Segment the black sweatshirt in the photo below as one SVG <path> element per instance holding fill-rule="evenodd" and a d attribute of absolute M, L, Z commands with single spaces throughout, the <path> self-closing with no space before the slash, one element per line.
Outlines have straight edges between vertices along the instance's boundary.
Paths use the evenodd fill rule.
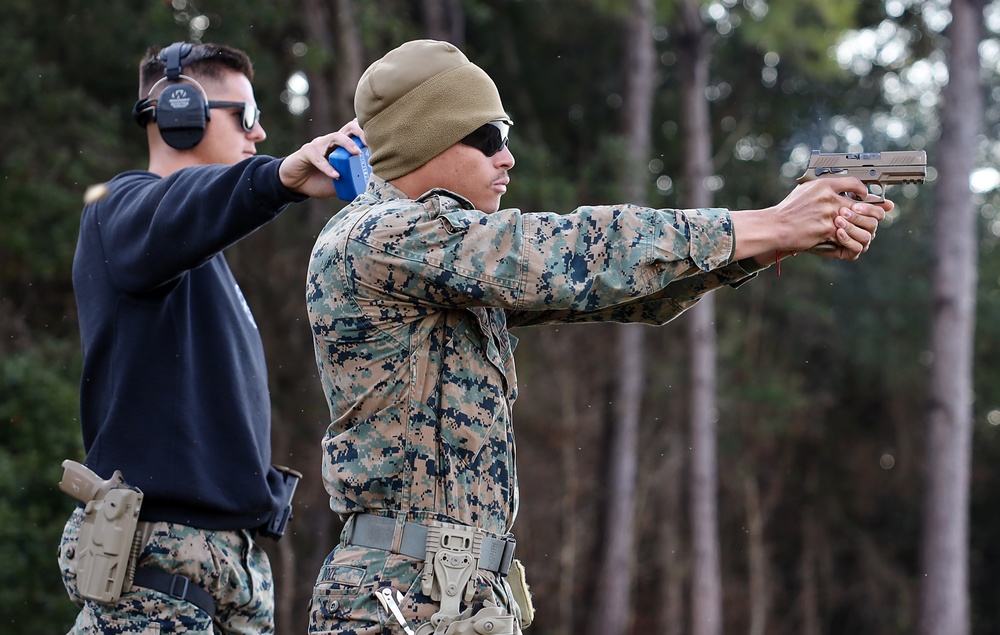
<path fill-rule="evenodd" d="M 284 188 L 278 177 L 279 159 L 259 155 L 232 166 L 215 165 L 186 168 L 164 178 L 142 170 L 123 173 L 107 183 L 108 195 L 84 208 L 72 274 L 83 348 L 81 419 L 87 466 L 104 479 L 119 469 L 128 483 L 144 491 L 141 520 L 174 522 L 206 529 L 247 529 L 259 526 L 276 507 L 285 487 L 271 465 L 270 406 L 263 348 L 255 321 L 221 251 L 275 218 L 289 203 L 305 199 Z"/>

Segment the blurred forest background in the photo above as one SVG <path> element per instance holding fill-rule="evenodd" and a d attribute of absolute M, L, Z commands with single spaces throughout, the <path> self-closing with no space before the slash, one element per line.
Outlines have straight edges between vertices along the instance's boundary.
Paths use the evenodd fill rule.
<path fill-rule="evenodd" d="M 841 152 L 926 149 L 931 167 L 927 184 L 889 190 L 897 205 L 868 254 L 853 264 L 800 255 L 737 290 L 720 290 L 710 302 L 664 328 L 587 325 L 521 331 L 517 350 L 521 391 L 515 410 L 522 506 L 514 531 L 539 611 L 533 633 L 870 634 L 1000 632 L 1000 470 L 1000 114 L 1000 2 L 977 0 L 675 0 L 188 0 L 100 3 L 81 0 L 0 0 L 0 456 L 0 631 L 21 634 L 66 632 L 77 613 L 61 587 L 55 559 L 58 536 L 74 503 L 57 490 L 63 458 L 82 459 L 77 404 L 80 351 L 70 273 L 84 189 L 125 169 L 146 167 L 145 139 L 128 114 L 137 96 L 137 64 L 146 47 L 185 39 L 226 43 L 248 50 L 256 65 L 255 88 L 268 138 L 257 150 L 279 157 L 352 118 L 354 83 L 369 63 L 405 40 L 424 37 L 453 41 L 494 77 L 515 124 L 510 144 L 517 161 L 504 206 L 566 212 L 579 205 L 628 201 L 661 208 L 706 205 L 753 209 L 776 203 L 792 188 L 812 149 Z M 260 327 L 269 361 L 276 461 L 304 471 L 289 535 L 268 547 L 277 577 L 279 633 L 304 632 L 311 585 L 340 528 L 321 491 L 319 441 L 329 418 L 316 375 L 304 302 L 304 273 L 313 239 L 341 202 L 308 200 L 227 253 Z M 969 270 L 940 269 L 951 235 L 966 235 Z M 951 288 L 971 314 L 955 329 L 935 317 Z M 966 371 L 938 365 L 950 350 L 964 351 L 971 342 Z M 934 417 L 949 398 L 958 401 L 958 421 Z M 935 628 L 934 611 L 958 615 L 949 628 Z M 933 546 L 958 533 L 958 547 L 936 553 Z M 965 213 L 966 230 L 946 219 L 950 211 Z M 966 54 L 950 66 L 948 52 L 960 44 Z M 938 381 L 970 376 L 954 391 Z M 937 596 L 927 580 L 951 580 Z M 927 574 L 951 566 L 955 578 Z"/>

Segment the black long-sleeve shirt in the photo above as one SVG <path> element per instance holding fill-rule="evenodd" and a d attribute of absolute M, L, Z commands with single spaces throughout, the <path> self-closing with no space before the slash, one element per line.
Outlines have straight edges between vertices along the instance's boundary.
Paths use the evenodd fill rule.
<path fill-rule="evenodd" d="M 221 251 L 275 218 L 289 203 L 304 199 L 283 187 L 277 175 L 280 160 L 259 155 L 232 166 L 215 165 L 186 168 L 164 178 L 145 171 L 128 171 L 110 180 L 106 197 L 85 207 L 72 271 L 84 356 L 81 389 L 81 420 L 87 465 L 104 479 L 119 469 L 127 482 L 144 491 L 141 520 L 174 522 L 207 529 L 237 529 L 258 527 L 277 505 L 284 486 L 270 462 L 270 405 L 263 348 L 255 321 Z"/>

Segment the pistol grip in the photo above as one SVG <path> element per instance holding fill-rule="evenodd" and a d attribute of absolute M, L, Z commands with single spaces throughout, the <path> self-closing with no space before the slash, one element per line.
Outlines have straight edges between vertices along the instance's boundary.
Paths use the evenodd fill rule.
<path fill-rule="evenodd" d="M 67 459 L 62 462 L 64 473 L 59 485 L 60 490 L 79 501 L 85 503 L 93 499 L 102 482 L 100 478 L 87 467 L 75 461 Z"/>

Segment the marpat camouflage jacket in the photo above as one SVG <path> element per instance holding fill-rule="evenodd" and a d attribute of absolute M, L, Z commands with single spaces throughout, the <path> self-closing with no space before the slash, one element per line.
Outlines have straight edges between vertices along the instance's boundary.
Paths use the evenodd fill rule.
<path fill-rule="evenodd" d="M 446 190 L 432 190 L 415 201 L 375 175 L 366 192 L 331 219 L 317 239 L 308 269 L 307 300 L 319 372 L 333 420 L 323 440 L 323 476 L 333 510 L 343 515 L 364 511 L 388 515 L 405 514 L 410 521 L 438 520 L 476 526 L 496 534 L 508 534 L 516 515 L 518 500 L 511 408 L 518 394 L 513 352 L 516 341 L 507 328 L 550 323 L 600 321 L 666 323 L 694 304 L 704 294 L 723 285 L 735 286 L 761 268 L 752 261 L 731 263 L 735 240 L 729 211 L 723 209 L 655 210 L 630 205 L 581 207 L 568 214 L 526 213 L 511 208 L 488 214 L 475 210 L 467 200 Z"/>

